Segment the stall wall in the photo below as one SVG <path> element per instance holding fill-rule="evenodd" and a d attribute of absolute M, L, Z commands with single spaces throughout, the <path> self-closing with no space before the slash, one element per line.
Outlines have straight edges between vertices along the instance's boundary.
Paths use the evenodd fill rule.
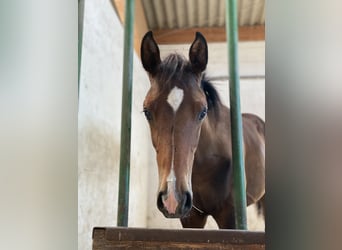
<path fill-rule="evenodd" d="M 83 37 L 82 60 L 79 97 L 78 142 L 79 165 L 78 174 L 78 215 L 79 249 L 91 249 L 92 237 L 92 227 L 97 226 L 116 226 L 117 218 L 118 182 L 119 169 L 121 108 L 123 49 L 123 28 L 109 0 L 86 0 L 85 4 Z M 150 145 L 149 130 L 142 111 L 142 103 L 149 86 L 148 78 L 138 58 L 134 55 L 132 123 L 131 167 L 129 221 L 129 226 L 142 227 L 147 227 L 147 181 L 151 150 Z"/>

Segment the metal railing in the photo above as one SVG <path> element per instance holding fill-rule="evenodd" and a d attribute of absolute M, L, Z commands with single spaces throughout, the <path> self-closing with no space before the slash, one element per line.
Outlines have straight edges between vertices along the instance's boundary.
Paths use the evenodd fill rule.
<path fill-rule="evenodd" d="M 121 128 L 120 157 L 119 191 L 118 202 L 118 206 L 117 225 L 127 227 L 128 225 L 129 195 L 130 164 L 131 129 L 132 92 L 133 68 L 133 39 L 134 31 L 133 33 L 134 25 L 134 9 L 135 0 L 126 0 L 125 10 L 124 37 L 124 47 L 123 70 L 122 99 Z"/>
<path fill-rule="evenodd" d="M 237 7 L 237 0 L 226 0 L 226 31 L 228 46 L 229 72 L 230 79 L 229 81 L 230 103 L 231 127 L 232 149 L 232 155 L 234 186 L 233 190 L 234 190 L 235 223 L 237 229 L 247 229 L 246 202 L 246 195 L 245 174 L 243 152 L 243 137 L 242 118 L 240 104 L 240 97 L 238 57 L 238 30 Z"/>

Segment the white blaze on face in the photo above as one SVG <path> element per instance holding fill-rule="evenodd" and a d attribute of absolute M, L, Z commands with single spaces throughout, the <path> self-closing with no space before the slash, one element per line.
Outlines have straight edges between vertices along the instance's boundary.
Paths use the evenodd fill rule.
<path fill-rule="evenodd" d="M 184 91 L 176 86 L 170 91 L 170 92 L 168 96 L 167 101 L 173 109 L 175 113 L 176 113 L 179 107 L 183 100 L 184 95 Z"/>
<path fill-rule="evenodd" d="M 163 202 L 165 207 L 170 214 L 174 214 L 178 205 L 178 201 L 176 195 L 176 178 L 174 170 L 174 136 L 172 133 L 172 156 L 170 172 L 167 178 L 167 193 L 165 199 Z M 176 113 L 182 102 L 184 97 L 184 91 L 181 89 L 175 86 L 170 92 L 168 96 L 167 101 L 172 108 L 174 112 L 175 113 Z"/>
<path fill-rule="evenodd" d="M 167 181 L 168 183 L 173 182 L 177 181 L 176 180 L 176 177 L 174 171 L 173 164 L 172 162 L 171 170 L 168 177 L 167 176 Z"/>
<path fill-rule="evenodd" d="M 172 151 L 172 155 L 171 166 L 169 174 L 167 178 L 167 191 L 168 193 L 172 191 L 174 192 L 175 190 L 176 176 L 174 170 L 174 145 L 171 146 L 173 146 Z M 172 144 L 174 144 L 173 141 L 174 139 L 172 134 Z"/>
<path fill-rule="evenodd" d="M 183 100 L 184 96 L 184 91 L 176 86 L 170 91 L 170 92 L 168 96 L 167 101 L 173 109 L 174 113 L 176 113 Z M 172 156 L 171 169 L 168 177 L 167 179 L 169 183 L 171 179 L 174 183 L 176 179 L 174 171 L 174 135 L 172 134 Z"/>

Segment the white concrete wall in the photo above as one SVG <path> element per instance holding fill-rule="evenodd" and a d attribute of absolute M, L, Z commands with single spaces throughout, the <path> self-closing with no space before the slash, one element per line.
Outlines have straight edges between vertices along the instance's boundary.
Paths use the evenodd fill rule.
<path fill-rule="evenodd" d="M 92 239 L 92 227 L 97 226 L 116 226 L 117 220 L 118 177 L 119 169 L 121 105 L 123 52 L 123 29 L 109 0 L 86 0 L 85 4 L 83 50 L 82 59 L 79 105 L 79 132 L 78 141 L 79 149 L 78 192 L 78 214 L 79 250 L 91 249 Z M 148 78 L 139 60 L 135 54 L 134 59 L 134 79 L 132 115 L 131 177 L 130 194 L 129 226 L 142 227 L 147 227 L 147 177 L 150 161 L 150 146 L 149 130 L 142 111 L 142 103 L 149 86 Z"/>

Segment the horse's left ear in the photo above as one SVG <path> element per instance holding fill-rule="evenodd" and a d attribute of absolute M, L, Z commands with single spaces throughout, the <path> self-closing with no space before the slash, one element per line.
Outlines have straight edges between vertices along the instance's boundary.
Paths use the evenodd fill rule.
<path fill-rule="evenodd" d="M 189 52 L 189 57 L 193 70 L 197 73 L 199 73 L 205 70 L 208 60 L 208 50 L 207 43 L 204 37 L 200 32 L 196 32 L 196 36 L 194 41 L 191 46 Z"/>

